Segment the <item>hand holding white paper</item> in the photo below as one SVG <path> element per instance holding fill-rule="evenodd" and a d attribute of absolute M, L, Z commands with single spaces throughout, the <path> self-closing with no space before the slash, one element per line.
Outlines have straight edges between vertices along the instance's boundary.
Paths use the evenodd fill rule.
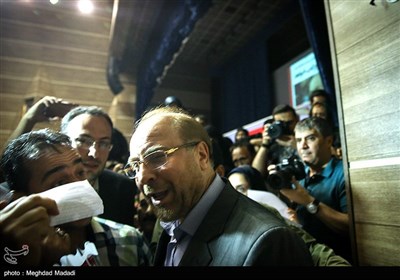
<path fill-rule="evenodd" d="M 56 201 L 60 214 L 56 216 L 52 216 L 50 219 L 50 226 L 54 226 L 102 214 L 104 210 L 103 202 L 97 193 L 88 181 L 87 180 L 70 183 L 60 186 L 41 193 L 40 194 L 41 196 L 50 198 Z"/>

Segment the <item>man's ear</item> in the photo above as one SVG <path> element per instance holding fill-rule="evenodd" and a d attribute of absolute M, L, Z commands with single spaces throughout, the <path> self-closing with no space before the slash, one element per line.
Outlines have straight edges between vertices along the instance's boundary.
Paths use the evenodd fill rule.
<path fill-rule="evenodd" d="M 325 140 L 327 143 L 328 144 L 330 145 L 328 146 L 332 146 L 333 142 L 333 136 L 327 136 L 325 139 Z"/>
<path fill-rule="evenodd" d="M 210 151 L 208 145 L 203 141 L 201 141 L 197 146 L 198 153 L 199 157 L 199 162 L 202 169 L 206 169 L 207 165 L 210 165 Z"/>

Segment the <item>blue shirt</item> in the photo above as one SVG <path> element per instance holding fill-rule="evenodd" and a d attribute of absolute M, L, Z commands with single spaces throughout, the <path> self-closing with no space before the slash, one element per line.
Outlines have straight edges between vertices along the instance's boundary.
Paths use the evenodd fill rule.
<path fill-rule="evenodd" d="M 187 215 L 182 223 L 177 220 L 170 222 L 159 222 L 164 229 L 171 237 L 170 243 L 175 243 L 175 247 L 172 256 L 173 260 L 170 260 L 170 257 L 167 253 L 165 265 L 170 265 L 177 266 L 180 262 L 185 251 L 198 228 L 208 211 L 224 188 L 225 184 L 218 174 L 215 179 L 196 205 Z"/>
<path fill-rule="evenodd" d="M 310 194 L 312 196 L 335 210 L 343 213 L 347 213 L 347 198 L 345 188 L 345 184 L 342 160 L 332 157 L 326 166 L 320 174 L 316 174 L 311 177 L 309 175 L 309 167 L 306 167 L 306 178 L 298 182 L 306 188 Z M 349 236 L 343 236 L 335 232 L 328 227 L 319 219 L 314 215 L 309 213 L 304 205 L 299 205 L 297 208 L 297 214 L 300 222 L 305 230 L 317 239 L 319 243 L 323 243 L 331 247 L 338 254 L 351 261 L 351 251 L 350 240 Z"/>

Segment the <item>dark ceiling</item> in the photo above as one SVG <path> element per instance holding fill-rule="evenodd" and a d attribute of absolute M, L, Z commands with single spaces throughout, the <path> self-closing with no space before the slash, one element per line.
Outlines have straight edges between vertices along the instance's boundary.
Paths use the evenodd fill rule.
<path fill-rule="evenodd" d="M 208 69 L 217 67 L 231 58 L 248 42 L 273 20 L 289 8 L 296 6 L 294 16 L 281 27 L 279 31 L 270 38 L 267 44 L 271 59 L 271 68 L 274 69 L 283 64 L 309 47 L 309 46 L 297 0 L 212 0 L 212 4 L 206 13 L 197 23 L 186 43 L 184 43 L 172 67 L 183 69 L 194 66 L 198 69 Z M 152 43 L 152 35 L 160 29 L 158 18 L 168 10 L 168 6 L 179 0 L 153 0 L 149 1 L 137 0 L 124 1 L 119 0 L 118 16 L 115 22 L 114 37 L 112 44 L 112 53 L 122 61 L 121 70 L 132 74 L 135 80 L 138 69 L 146 50 Z"/>

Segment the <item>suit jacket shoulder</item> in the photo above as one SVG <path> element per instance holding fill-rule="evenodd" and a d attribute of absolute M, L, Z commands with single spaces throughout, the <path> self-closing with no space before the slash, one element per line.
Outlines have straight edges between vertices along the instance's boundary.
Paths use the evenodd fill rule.
<path fill-rule="evenodd" d="M 225 187 L 205 217 L 191 241 L 179 265 L 246 266 L 262 265 L 266 266 L 289 265 L 313 265 L 309 251 L 302 239 L 272 212 L 238 192 L 227 182 Z"/>

